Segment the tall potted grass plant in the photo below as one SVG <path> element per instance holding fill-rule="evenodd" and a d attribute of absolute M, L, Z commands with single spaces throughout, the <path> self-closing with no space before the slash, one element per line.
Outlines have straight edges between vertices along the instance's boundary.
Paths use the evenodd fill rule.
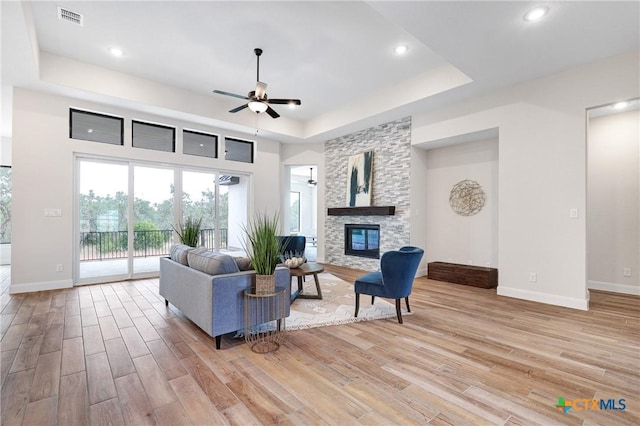
<path fill-rule="evenodd" d="M 278 236 L 279 228 L 279 218 L 276 212 L 272 217 L 264 213 L 255 216 L 243 229 L 247 237 L 247 241 L 243 243 L 243 247 L 251 261 L 252 266 L 256 273 L 256 294 L 269 294 L 275 292 L 275 268 L 280 262 L 280 256 L 282 252 L 282 244 L 281 240 Z"/>
<path fill-rule="evenodd" d="M 199 242 L 202 222 L 203 218 L 196 219 L 189 217 L 183 222 L 178 224 L 178 227 L 172 226 L 174 230 L 178 235 L 180 239 L 183 244 L 188 245 L 192 247 L 197 247 Z"/>

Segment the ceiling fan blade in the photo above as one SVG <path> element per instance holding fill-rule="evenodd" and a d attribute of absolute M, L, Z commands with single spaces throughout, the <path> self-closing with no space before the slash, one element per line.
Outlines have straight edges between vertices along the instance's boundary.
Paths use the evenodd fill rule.
<path fill-rule="evenodd" d="M 248 104 L 244 104 L 229 111 L 231 113 L 235 113 L 240 111 L 248 107 Z"/>
<path fill-rule="evenodd" d="M 270 107 L 268 107 L 266 111 L 273 119 L 277 118 L 281 116 L 274 110 Z"/>
<path fill-rule="evenodd" d="M 297 105 L 301 105 L 301 101 L 298 99 L 269 99 L 268 98 L 267 103 L 272 104 L 284 104 L 288 105 L 289 104 Z"/>
<path fill-rule="evenodd" d="M 267 84 L 259 81 L 258 80 L 255 91 L 255 96 L 259 99 L 265 99 L 266 96 L 266 92 Z"/>
<path fill-rule="evenodd" d="M 214 90 L 213 93 L 229 96 L 230 96 L 242 99 L 249 99 L 249 98 L 243 95 L 240 95 L 232 93 L 219 90 Z"/>

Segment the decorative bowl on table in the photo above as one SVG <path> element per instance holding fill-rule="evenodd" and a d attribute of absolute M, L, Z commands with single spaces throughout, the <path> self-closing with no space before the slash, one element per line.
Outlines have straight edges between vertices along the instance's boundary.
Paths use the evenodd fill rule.
<path fill-rule="evenodd" d="M 293 269 L 297 268 L 301 265 L 306 262 L 306 259 L 302 257 L 292 257 L 284 259 L 284 263 L 287 268 Z"/>

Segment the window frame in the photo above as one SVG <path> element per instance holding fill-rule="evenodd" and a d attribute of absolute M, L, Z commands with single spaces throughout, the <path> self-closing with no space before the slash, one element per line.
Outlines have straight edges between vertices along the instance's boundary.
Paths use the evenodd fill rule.
<path fill-rule="evenodd" d="M 213 158 L 217 159 L 219 156 L 219 135 L 202 131 L 184 128 L 182 130 L 183 141 L 182 154 L 195 156 L 207 158 Z M 189 153 L 186 153 L 184 149 L 185 147 L 184 141 L 186 137 L 184 137 L 186 133 L 189 133 L 204 136 L 210 137 L 215 139 L 214 146 L 214 156 L 208 156 Z"/>
<path fill-rule="evenodd" d="M 12 178 L 13 180 L 12 173 L 12 166 L 10 165 L 0 165 L 0 169 L 8 169 L 11 173 L 10 180 L 11 178 L 11 194 L 9 207 L 10 215 L 11 216 L 9 220 L 9 233 L 11 237 L 12 231 L 12 212 L 13 214 L 12 205 L 12 191 Z M 0 238 L 0 245 L 9 244 L 9 246 L 12 242 L 10 237 L 8 241 L 2 241 Z"/>
<path fill-rule="evenodd" d="M 290 191 L 290 195 L 289 218 L 289 233 L 297 233 L 301 232 L 301 191 Z M 297 226 L 294 230 L 291 226 L 293 224 L 291 223 L 292 209 L 293 206 L 291 202 L 293 195 L 297 196 L 298 207 L 297 222 Z"/>
<path fill-rule="evenodd" d="M 176 127 L 173 126 L 133 119 L 131 121 L 131 138 L 132 148 L 152 150 L 160 152 L 167 152 L 176 153 Z M 135 145 L 135 132 L 134 128 L 135 124 L 137 124 L 164 129 L 171 130 L 172 134 L 172 151 L 157 149 Z"/>
<path fill-rule="evenodd" d="M 245 140 L 233 137 L 229 137 L 225 136 L 225 160 L 230 161 L 242 162 L 250 164 L 254 164 L 255 160 L 255 142 L 253 141 Z M 226 159 L 227 147 L 227 141 L 231 141 L 237 143 L 247 144 L 251 146 L 251 152 L 250 161 L 246 161 L 230 159 Z"/>
<path fill-rule="evenodd" d="M 70 107 L 69 110 L 69 139 L 88 141 L 88 142 L 103 143 L 109 145 L 120 146 L 124 146 L 124 118 L 119 116 L 102 113 L 76 108 Z M 120 126 L 119 143 L 114 143 L 74 137 L 73 132 L 73 121 L 74 113 L 95 116 L 103 118 L 117 120 L 120 122 Z"/>

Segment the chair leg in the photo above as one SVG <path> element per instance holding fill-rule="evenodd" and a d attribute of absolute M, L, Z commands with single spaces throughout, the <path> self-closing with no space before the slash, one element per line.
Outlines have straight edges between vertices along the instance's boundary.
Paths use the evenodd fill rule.
<path fill-rule="evenodd" d="M 409 298 L 408 295 L 405 299 L 406 305 L 408 312 L 411 312 L 409 304 Z"/>
<path fill-rule="evenodd" d="M 401 299 L 396 299 L 396 311 L 398 320 L 401 325 L 403 322 L 401 312 Z"/>
<path fill-rule="evenodd" d="M 373 305 L 374 304 L 375 296 L 372 295 L 371 298 L 371 304 Z"/>
<path fill-rule="evenodd" d="M 356 293 L 355 296 L 355 312 L 354 317 L 356 317 L 358 316 L 359 308 L 359 298 L 360 294 L 358 293 Z"/>
<path fill-rule="evenodd" d="M 219 336 L 215 336 L 215 341 L 216 349 L 219 350 L 221 346 L 221 341 L 222 335 L 217 335 Z"/>

